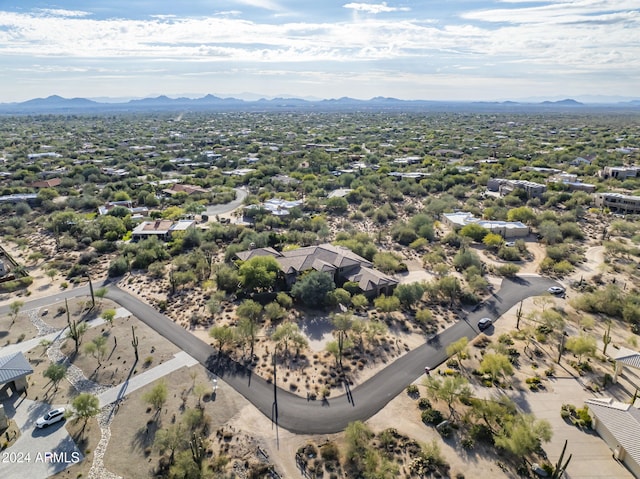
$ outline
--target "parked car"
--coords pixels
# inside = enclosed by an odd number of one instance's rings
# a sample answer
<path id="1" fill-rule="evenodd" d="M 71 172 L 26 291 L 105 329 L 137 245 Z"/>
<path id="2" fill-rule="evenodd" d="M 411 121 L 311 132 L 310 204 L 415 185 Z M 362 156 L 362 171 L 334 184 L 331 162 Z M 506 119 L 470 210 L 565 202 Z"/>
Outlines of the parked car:
<path id="1" fill-rule="evenodd" d="M 36 427 L 41 428 L 45 428 L 64 419 L 65 407 L 61 407 L 49 411 L 43 417 L 39 418 L 36 422 Z"/>
<path id="2" fill-rule="evenodd" d="M 507 243 L 506 241 L 504 245 L 507 247 L 515 247 L 516 243 L 513 241 L 508 241 Z"/>
<path id="3" fill-rule="evenodd" d="M 552 294 L 557 295 L 563 294 L 565 291 L 566 290 L 562 287 L 556 286 L 551 286 L 547 291 Z"/>
<path id="4" fill-rule="evenodd" d="M 480 331 L 483 331 L 490 327 L 492 324 L 492 319 L 488 318 L 481 318 L 478 323 L 478 327 Z"/>

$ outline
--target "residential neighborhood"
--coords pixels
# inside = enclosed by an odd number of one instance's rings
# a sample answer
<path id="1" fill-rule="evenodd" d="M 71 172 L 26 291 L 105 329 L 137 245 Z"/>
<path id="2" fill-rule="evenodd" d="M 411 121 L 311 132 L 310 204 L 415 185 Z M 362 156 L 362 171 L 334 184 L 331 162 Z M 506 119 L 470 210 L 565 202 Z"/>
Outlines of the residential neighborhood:
<path id="1" fill-rule="evenodd" d="M 637 214 L 640 188 L 637 114 L 623 115 L 613 123 L 605 113 L 527 112 L 398 112 L 384 110 L 329 111 L 148 112 L 144 114 L 9 116 L 0 126 L 1 243 L 0 272 L 0 353 L 2 453 L 25 454 L 40 447 L 63 452 L 70 460 L 0 465 L 6 477 L 312 477 L 320 479 L 351 477 L 505 477 L 630 478 L 638 475 L 637 435 L 640 377 L 637 371 L 640 324 Z"/>

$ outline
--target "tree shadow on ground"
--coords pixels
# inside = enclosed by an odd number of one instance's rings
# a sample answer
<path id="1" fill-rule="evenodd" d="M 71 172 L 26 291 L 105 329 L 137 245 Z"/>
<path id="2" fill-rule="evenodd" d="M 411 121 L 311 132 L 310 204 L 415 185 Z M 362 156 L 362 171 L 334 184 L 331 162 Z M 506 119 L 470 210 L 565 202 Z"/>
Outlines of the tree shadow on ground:
<path id="1" fill-rule="evenodd" d="M 154 414 L 154 419 L 149 419 L 145 425 L 137 430 L 133 436 L 131 442 L 132 447 L 136 450 L 143 450 L 153 446 L 156 434 L 159 429 L 161 429 L 161 423 L 159 414 Z"/>

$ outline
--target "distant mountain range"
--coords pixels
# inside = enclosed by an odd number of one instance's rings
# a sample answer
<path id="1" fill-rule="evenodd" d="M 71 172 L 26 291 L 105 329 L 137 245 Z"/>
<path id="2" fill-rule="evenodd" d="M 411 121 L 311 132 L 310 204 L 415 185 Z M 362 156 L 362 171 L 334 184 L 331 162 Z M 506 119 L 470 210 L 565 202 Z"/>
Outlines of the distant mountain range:
<path id="1" fill-rule="evenodd" d="M 177 112 L 192 111 L 266 111 L 424 111 L 518 111 L 583 110 L 640 109 L 640 100 L 636 100 L 606 104 L 585 104 L 572 99 L 558 101 L 526 102 L 507 101 L 499 102 L 467 102 L 412 100 L 403 100 L 386 97 L 377 97 L 367 100 L 361 100 L 345 97 L 337 99 L 311 100 L 295 98 L 282 98 L 247 100 L 230 97 L 225 98 L 209 95 L 199 98 L 170 98 L 163 95 L 156 97 L 117 102 L 109 101 L 98 101 L 82 98 L 64 98 L 56 95 L 45 98 L 38 98 L 16 103 L 0 103 L 0 114 L 68 114 L 161 111 Z"/>

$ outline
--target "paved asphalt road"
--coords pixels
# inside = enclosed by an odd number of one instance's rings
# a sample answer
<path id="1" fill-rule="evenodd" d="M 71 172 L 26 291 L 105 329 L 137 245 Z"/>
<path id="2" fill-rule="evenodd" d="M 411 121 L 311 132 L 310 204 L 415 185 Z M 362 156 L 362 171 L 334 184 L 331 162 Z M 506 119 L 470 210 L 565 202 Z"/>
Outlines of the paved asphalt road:
<path id="1" fill-rule="evenodd" d="M 248 194 L 247 190 L 243 188 L 233 188 L 236 192 L 236 199 L 228 203 L 216 205 L 212 205 L 208 206 L 205 212 L 210 218 L 213 218 L 217 215 L 221 215 L 232 211 L 241 206 L 243 201 Z"/>
<path id="2" fill-rule="evenodd" d="M 495 320 L 520 301 L 528 297 L 545 293 L 550 286 L 559 285 L 555 281 L 535 276 L 524 276 L 504 280 L 499 291 L 472 313 L 419 347 L 398 359 L 377 374 L 346 394 L 326 400 L 309 401 L 280 388 L 274 389 L 273 384 L 258 376 L 233 361 L 217 361 L 216 350 L 143 302 L 114 286 L 110 286 L 107 297 L 118 303 L 181 349 L 187 352 L 255 405 L 263 414 L 277 422 L 279 426 L 296 433 L 326 434 L 343 430 L 350 421 L 367 419 L 376 413 L 424 372 L 425 365 L 433 368 L 446 361 L 446 346 L 464 336 L 471 339 L 478 334 L 477 323 L 481 317 L 490 317 Z M 88 293 L 87 286 L 46 298 L 39 299 L 25 304 L 24 309 L 49 305 L 54 300 Z M 0 314 L 7 314 L 8 307 L 0 308 Z M 492 327 L 486 333 L 492 334 Z"/>

